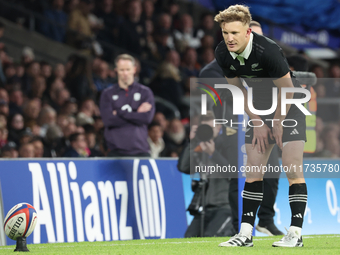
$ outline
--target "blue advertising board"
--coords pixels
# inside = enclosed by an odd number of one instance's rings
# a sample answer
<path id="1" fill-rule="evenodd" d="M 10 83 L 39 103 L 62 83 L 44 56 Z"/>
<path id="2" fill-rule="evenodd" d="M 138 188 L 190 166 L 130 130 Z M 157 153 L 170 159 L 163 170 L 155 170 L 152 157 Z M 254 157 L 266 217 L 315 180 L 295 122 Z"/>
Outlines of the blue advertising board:
<path id="1" fill-rule="evenodd" d="M 16 203 L 27 202 L 34 206 L 38 215 L 38 222 L 32 235 L 27 238 L 27 243 L 42 243 L 65 242 L 124 240 L 137 239 L 146 239 L 183 237 L 187 226 L 181 174 L 177 169 L 177 160 L 169 160 L 138 159 L 130 160 L 68 160 L 51 159 L 47 160 L 8 160 L 0 161 L 0 177 L 5 215 Z M 12 245 L 16 242 L 7 238 L 7 244 Z"/>
<path id="2" fill-rule="evenodd" d="M 303 227 L 303 234 L 340 234 L 340 200 L 338 203 L 338 196 L 340 199 L 340 173 L 339 171 L 340 159 L 304 159 L 304 172 L 311 178 L 305 178 L 308 192 L 308 199 L 307 206 L 305 211 Z M 276 202 L 274 206 L 275 213 L 274 222 L 282 232 L 284 227 L 289 228 L 291 220 L 291 212 L 288 199 L 289 189 L 288 179 L 284 178 L 280 178 L 278 192 Z M 325 170 L 322 176 L 320 173 L 310 172 L 313 168 L 317 169 L 320 164 L 321 171 Z M 312 178 L 314 173 L 316 174 L 313 176 L 319 176 L 322 178 Z M 265 235 L 257 231 L 256 231 L 256 235 Z M 331 175 L 334 178 L 326 178 Z M 332 171 L 332 173 L 327 173 L 327 171 Z M 336 169 L 338 173 L 334 173 Z"/>
<path id="3" fill-rule="evenodd" d="M 308 200 L 305 212 L 302 234 L 304 235 L 319 234 L 340 234 L 340 205 L 337 198 L 340 197 L 340 179 L 328 179 L 324 178 L 320 179 L 308 178 L 306 181 L 308 192 Z M 291 220 L 291 212 L 288 199 L 289 190 L 288 179 L 280 178 L 279 183 L 279 187 L 276 202 L 274 206 L 275 214 L 274 222 L 280 230 L 284 232 L 285 226 L 288 230 Z M 256 235 L 260 236 L 265 234 L 256 231 Z"/>
<path id="4" fill-rule="evenodd" d="M 273 25 L 267 25 L 264 21 L 262 24 L 264 34 L 269 37 L 277 40 L 284 44 L 289 45 L 295 48 L 300 49 L 327 47 L 331 48 L 335 50 L 339 48 L 340 44 L 340 39 L 339 35 L 335 36 L 327 30 L 306 30 L 304 27 L 296 25 L 294 26 L 290 26 L 290 31 L 282 27 Z"/>
<path id="5" fill-rule="evenodd" d="M 192 216 L 186 217 L 186 209 L 192 198 L 191 183 L 190 175 L 181 174 L 177 169 L 177 160 L 129 159 L 121 160 L 105 159 L 97 160 L 93 159 L 79 160 L 51 159 L 45 160 L 0 160 L 0 176 L 3 206 L 5 214 L 17 203 L 26 202 L 34 206 L 38 214 L 38 222 L 34 231 L 27 239 L 27 243 L 73 242 L 86 241 L 105 241 L 138 239 L 179 238 L 183 237 L 187 226 L 191 222 Z M 340 178 L 307 178 L 308 194 L 308 202 L 304 220 L 303 234 L 340 234 L 340 203 L 337 198 L 340 197 Z M 281 230 L 290 225 L 290 209 L 288 201 L 288 181 L 281 177 L 276 203 L 274 207 L 276 212 L 275 223 Z M 312 159 L 307 159 L 303 162 L 307 165 L 313 164 L 340 166 L 340 160 Z M 7 238 L 7 245 L 12 245 L 16 242 Z"/>
<path id="6" fill-rule="evenodd" d="M 339 169 L 340 163 L 340 159 L 304 159 L 304 170 L 309 177 L 313 177 L 313 173 L 310 170 L 315 167 L 316 170 L 320 164 L 325 171 L 332 169 L 338 169 L 337 173 L 331 172 L 334 174 L 326 173 L 326 172 L 321 175 L 315 172 L 315 176 L 321 176 L 321 178 L 306 178 L 306 182 L 308 191 L 308 201 L 304 217 L 303 234 L 305 235 L 322 234 L 340 234 L 340 201 L 337 200 L 340 199 L 340 173 Z M 288 179 L 284 178 L 280 178 L 279 181 L 278 191 L 275 205 L 274 206 L 275 213 L 274 222 L 281 231 L 285 232 L 284 228 L 289 228 L 291 220 L 291 212 L 288 199 L 289 189 Z M 193 194 L 190 188 L 188 175 L 183 175 L 184 192 L 185 202 L 188 206 Z M 255 230 L 255 236 L 264 236 L 266 235 Z M 239 212 L 242 211 L 242 201 L 239 200 Z M 187 213 L 188 224 L 190 224 L 192 217 Z M 255 225 L 257 224 L 258 219 L 257 217 Z M 328 178 L 328 176 L 332 176 L 332 178 Z M 239 192 L 241 193 L 243 186 Z M 283 172 L 282 177 L 285 175 Z"/>

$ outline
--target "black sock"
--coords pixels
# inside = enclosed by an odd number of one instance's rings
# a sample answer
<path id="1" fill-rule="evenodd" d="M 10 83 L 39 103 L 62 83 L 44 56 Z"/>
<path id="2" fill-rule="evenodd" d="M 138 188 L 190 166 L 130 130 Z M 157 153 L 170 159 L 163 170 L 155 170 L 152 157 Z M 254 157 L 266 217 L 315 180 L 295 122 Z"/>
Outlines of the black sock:
<path id="1" fill-rule="evenodd" d="M 302 228 L 303 220 L 304 215 L 307 201 L 307 188 L 305 183 L 300 183 L 298 184 L 294 184 L 289 187 L 289 201 L 291 209 L 292 216 L 291 219 L 291 226 L 294 226 Z"/>
<path id="2" fill-rule="evenodd" d="M 254 224 L 256 213 L 262 201 L 263 195 L 263 181 L 256 181 L 252 183 L 245 183 L 243 194 L 243 208 L 242 219 L 242 223 L 248 223 L 254 226 Z"/>

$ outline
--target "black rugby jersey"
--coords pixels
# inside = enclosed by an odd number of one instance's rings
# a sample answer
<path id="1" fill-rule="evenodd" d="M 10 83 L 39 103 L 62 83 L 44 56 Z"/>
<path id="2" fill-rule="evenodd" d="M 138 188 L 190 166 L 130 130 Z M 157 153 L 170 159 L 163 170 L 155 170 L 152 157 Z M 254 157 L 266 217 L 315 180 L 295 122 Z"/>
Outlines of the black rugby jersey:
<path id="1" fill-rule="evenodd" d="M 260 109 L 270 109 L 272 102 L 272 88 L 276 87 L 272 80 L 280 78 L 290 72 L 294 86 L 297 87 L 301 87 L 299 83 L 295 78 L 292 72 L 290 71 L 288 63 L 283 54 L 282 50 L 275 42 L 268 38 L 259 34 L 252 32 L 253 36 L 252 47 L 251 52 L 248 59 L 244 59 L 245 64 L 242 66 L 237 58 L 234 59 L 229 52 L 224 40 L 220 42 L 215 51 L 215 57 L 225 76 L 229 78 L 239 77 L 245 79 L 248 86 L 253 88 L 253 103 L 255 108 Z M 301 94 L 294 93 L 294 98 L 300 98 Z"/>

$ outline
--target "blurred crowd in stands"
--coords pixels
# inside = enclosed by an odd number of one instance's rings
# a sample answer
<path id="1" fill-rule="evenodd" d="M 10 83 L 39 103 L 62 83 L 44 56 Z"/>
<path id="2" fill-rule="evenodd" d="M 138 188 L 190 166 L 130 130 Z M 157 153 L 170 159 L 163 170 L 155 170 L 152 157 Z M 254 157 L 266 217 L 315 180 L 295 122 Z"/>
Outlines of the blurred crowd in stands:
<path id="1" fill-rule="evenodd" d="M 124 48 L 126 52 L 138 57 L 135 80 L 151 88 L 154 95 L 173 103 L 181 112 L 181 119 L 175 118 L 163 105 L 157 105 L 154 120 L 149 127 L 149 143 L 153 145 L 152 157 L 177 157 L 188 137 L 189 123 L 189 106 L 182 98 L 195 93 L 195 88 L 190 85 L 190 79 L 198 76 L 200 69 L 214 59 L 214 49 L 222 39 L 220 30 L 213 20 L 215 14 L 209 12 L 203 13 L 195 24 L 191 15 L 181 12 L 178 0 L 163 1 L 159 0 L 97 0 L 12 0 L 16 5 L 40 14 L 51 22 L 36 19 L 35 30 L 56 41 L 67 44 L 80 50 L 82 54 L 69 56 L 66 62 L 53 65 L 45 61 L 36 61 L 34 51 L 26 46 L 22 51 L 21 61 L 15 61 L 7 54 L 6 45 L 1 41 L 5 28 L 4 24 L 0 24 L 0 144 L 2 157 L 43 157 L 72 156 L 67 149 L 71 147 L 83 152 L 77 156 L 106 156 L 107 150 L 103 136 L 103 124 L 98 107 L 100 92 L 116 83 L 116 74 L 112 65 L 116 53 L 107 45 L 111 44 Z M 340 157 L 340 126 L 338 105 L 319 105 L 317 113 L 317 150 L 314 156 L 329 157 Z M 329 70 L 325 70 L 320 66 L 311 66 L 310 70 L 316 74 L 318 78 L 333 78 L 319 80 L 318 84 L 314 86 L 319 98 L 332 97 L 340 97 L 340 65 L 334 62 Z M 28 26 L 28 18 L 26 14 L 10 9 L 2 8 L 0 15 L 24 27 Z M 140 63 L 146 60 L 156 63 L 156 67 L 145 66 Z"/>

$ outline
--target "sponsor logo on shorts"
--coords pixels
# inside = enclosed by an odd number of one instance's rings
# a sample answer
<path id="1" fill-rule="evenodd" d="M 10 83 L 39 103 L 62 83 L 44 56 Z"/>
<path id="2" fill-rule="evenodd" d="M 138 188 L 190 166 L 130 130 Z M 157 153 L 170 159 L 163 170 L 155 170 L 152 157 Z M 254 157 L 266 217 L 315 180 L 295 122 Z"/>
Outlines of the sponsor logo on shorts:
<path id="1" fill-rule="evenodd" d="M 290 134 L 291 135 L 296 135 L 300 133 L 296 130 L 298 129 L 294 129 Z"/>

